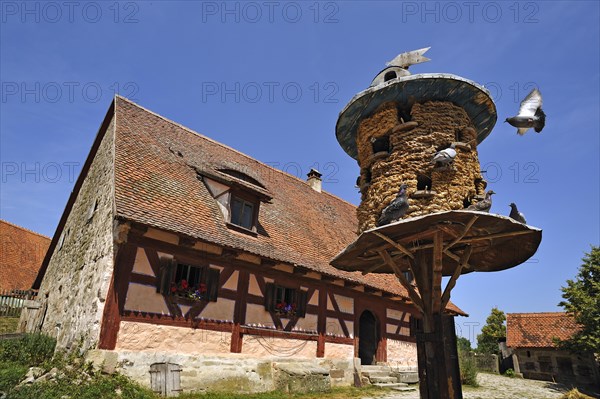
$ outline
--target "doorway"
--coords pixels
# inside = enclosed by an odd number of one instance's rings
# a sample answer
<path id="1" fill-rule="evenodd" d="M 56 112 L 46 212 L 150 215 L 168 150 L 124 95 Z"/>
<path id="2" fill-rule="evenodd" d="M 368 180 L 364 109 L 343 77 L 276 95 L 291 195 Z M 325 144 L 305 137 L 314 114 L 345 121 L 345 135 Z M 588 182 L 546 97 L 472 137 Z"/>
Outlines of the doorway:
<path id="1" fill-rule="evenodd" d="M 380 333 L 379 328 L 379 324 L 374 314 L 370 310 L 365 310 L 361 315 L 359 321 L 359 356 L 362 365 L 369 365 L 376 364 L 376 356 Z"/>

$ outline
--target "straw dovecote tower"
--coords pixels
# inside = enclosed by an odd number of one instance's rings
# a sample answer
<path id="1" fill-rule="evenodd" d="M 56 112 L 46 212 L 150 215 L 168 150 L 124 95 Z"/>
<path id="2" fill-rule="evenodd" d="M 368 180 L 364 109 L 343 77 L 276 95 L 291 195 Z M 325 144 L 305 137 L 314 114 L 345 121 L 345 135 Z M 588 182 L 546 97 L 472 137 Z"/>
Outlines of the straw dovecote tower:
<path id="1" fill-rule="evenodd" d="M 431 74 L 411 75 L 400 68 L 390 67 L 381 72 L 374 80 L 370 88 L 357 95 L 342 112 L 338 121 L 337 136 L 342 146 L 359 164 L 360 176 L 357 181 L 361 194 L 361 202 L 357 211 L 359 233 L 374 227 L 383 210 L 396 196 L 402 183 L 406 184 L 410 207 L 403 219 L 442 211 L 463 209 L 482 198 L 487 185 L 481 174 L 476 145 L 486 137 L 496 120 L 495 106 L 486 89 L 470 81 L 450 74 Z M 457 155 L 451 166 L 441 167 L 430 162 L 437 151 L 450 147 L 454 142 Z M 403 73 L 397 73 L 393 69 L 401 69 Z"/>

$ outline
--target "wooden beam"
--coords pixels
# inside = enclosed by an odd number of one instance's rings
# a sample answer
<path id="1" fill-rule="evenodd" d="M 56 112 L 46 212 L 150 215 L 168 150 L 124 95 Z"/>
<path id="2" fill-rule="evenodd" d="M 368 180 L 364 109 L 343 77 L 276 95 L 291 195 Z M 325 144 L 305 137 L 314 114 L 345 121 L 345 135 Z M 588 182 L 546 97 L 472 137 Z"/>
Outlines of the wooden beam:
<path id="1" fill-rule="evenodd" d="M 434 234 L 433 263 L 432 272 L 432 308 L 434 313 L 441 312 L 441 299 L 442 291 L 441 293 L 442 273 L 443 249 L 443 232 L 440 230 Z"/>
<path id="2" fill-rule="evenodd" d="M 410 298 L 418 309 L 422 312 L 424 308 L 422 299 L 411 284 L 408 281 L 400 269 L 395 263 L 387 251 L 384 250 L 380 251 L 380 256 L 383 258 L 384 262 L 390 266 L 394 272 L 396 276 L 407 291 Z"/>
<path id="3" fill-rule="evenodd" d="M 444 252 L 451 248 L 453 246 L 461 240 L 467 233 L 471 228 L 478 218 L 479 217 L 478 215 L 474 215 L 469 221 L 463 230 L 461 234 L 457 237 L 449 244 L 444 248 Z"/>
<path id="4" fill-rule="evenodd" d="M 385 261 L 384 263 L 376 264 L 367 268 L 366 269 L 362 271 L 362 275 L 365 275 L 369 273 L 373 272 L 386 265 Z"/>
<path id="5" fill-rule="evenodd" d="M 402 241 L 406 243 L 407 242 L 415 241 L 423 238 L 431 236 L 435 231 L 436 230 L 425 230 L 427 231 L 420 232 L 407 236 L 402 237 Z M 370 250 L 369 252 L 377 252 L 388 247 L 388 246 L 387 242 L 385 245 L 378 246 L 371 249 Z M 420 249 L 420 246 L 419 248 L 416 249 Z"/>
<path id="6" fill-rule="evenodd" d="M 458 278 L 461 274 L 462 270 L 467 264 L 472 252 L 472 246 L 467 246 L 464 251 L 459 260 L 458 265 L 450 279 L 447 284 L 442 295 L 441 300 L 441 310 L 443 311 L 449 301 L 451 291 L 454 287 Z"/>
<path id="7" fill-rule="evenodd" d="M 479 241 L 489 240 L 499 238 L 512 237 L 532 233 L 532 230 L 527 230 L 523 231 L 519 231 L 503 233 L 492 234 L 485 236 L 474 237 L 466 238 L 462 240 L 463 243 L 467 243 Z"/>
<path id="8" fill-rule="evenodd" d="M 410 251 L 400 244 L 391 239 L 385 235 L 377 231 L 375 231 L 372 233 L 387 242 L 394 247 L 412 259 L 414 259 L 414 256 Z"/>

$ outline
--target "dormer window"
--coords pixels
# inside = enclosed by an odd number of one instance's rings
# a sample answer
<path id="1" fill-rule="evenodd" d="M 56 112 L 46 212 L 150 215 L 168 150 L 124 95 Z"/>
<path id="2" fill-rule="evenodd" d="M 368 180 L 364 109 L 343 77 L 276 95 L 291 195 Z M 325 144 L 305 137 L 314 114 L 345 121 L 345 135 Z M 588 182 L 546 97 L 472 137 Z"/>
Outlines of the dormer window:
<path id="1" fill-rule="evenodd" d="M 200 180 L 204 182 L 209 192 L 216 201 L 220 211 L 222 212 L 227 227 L 237 231 L 255 236 L 259 233 L 259 210 L 261 203 L 269 203 L 272 198 L 269 192 L 260 182 L 253 178 L 242 172 L 231 169 L 203 170 L 196 168 L 196 172 Z"/>
<path id="2" fill-rule="evenodd" d="M 250 230 L 254 230 L 255 211 L 256 205 L 255 203 L 239 197 L 235 195 L 231 195 L 230 212 L 230 223 L 244 228 Z"/>

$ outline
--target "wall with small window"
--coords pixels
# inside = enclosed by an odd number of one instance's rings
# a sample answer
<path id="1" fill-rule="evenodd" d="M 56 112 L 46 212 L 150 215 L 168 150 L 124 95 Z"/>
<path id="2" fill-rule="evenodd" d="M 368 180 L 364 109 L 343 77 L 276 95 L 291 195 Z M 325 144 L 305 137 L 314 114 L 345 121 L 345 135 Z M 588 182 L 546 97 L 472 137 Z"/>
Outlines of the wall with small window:
<path id="1" fill-rule="evenodd" d="M 596 384 L 600 383 L 600 376 L 597 369 L 595 369 L 594 362 L 592 355 L 583 353 L 573 354 L 566 351 L 551 349 L 545 349 L 530 348 L 514 350 L 518 360 L 518 370 L 515 366 L 516 371 L 521 372 L 525 378 L 548 381 L 554 381 L 567 384 Z"/>

